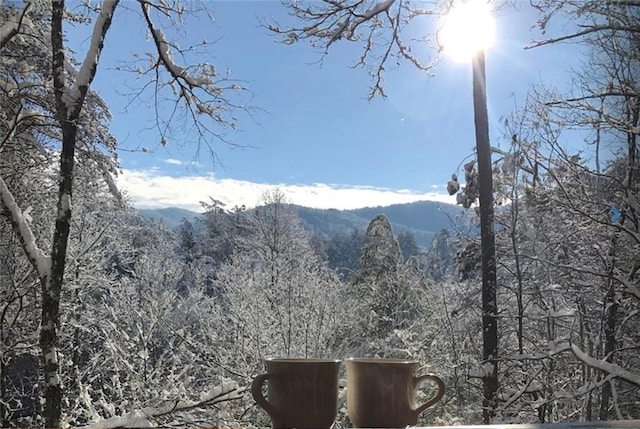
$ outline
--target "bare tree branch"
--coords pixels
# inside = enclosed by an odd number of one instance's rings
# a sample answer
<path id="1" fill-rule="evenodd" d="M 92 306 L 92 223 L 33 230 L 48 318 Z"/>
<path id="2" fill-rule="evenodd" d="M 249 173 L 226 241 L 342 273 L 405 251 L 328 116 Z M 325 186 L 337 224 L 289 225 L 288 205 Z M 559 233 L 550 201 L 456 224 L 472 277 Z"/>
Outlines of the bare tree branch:
<path id="1" fill-rule="evenodd" d="M 531 49 L 542 46 L 574 39 L 590 34 L 598 32 L 611 31 L 616 31 L 640 34 L 640 28 L 633 26 L 611 25 L 603 25 L 599 26 L 594 26 L 578 32 L 571 34 L 554 38 L 551 38 L 539 41 L 535 41 L 531 44 L 524 47 L 524 49 Z"/>

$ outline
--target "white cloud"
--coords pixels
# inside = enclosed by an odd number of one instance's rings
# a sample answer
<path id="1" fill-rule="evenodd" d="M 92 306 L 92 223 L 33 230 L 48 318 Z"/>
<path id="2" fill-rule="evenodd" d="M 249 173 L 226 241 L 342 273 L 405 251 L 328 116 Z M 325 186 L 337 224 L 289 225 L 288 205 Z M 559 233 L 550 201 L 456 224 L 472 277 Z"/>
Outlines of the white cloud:
<path id="1" fill-rule="evenodd" d="M 187 162 L 180 160 L 172 158 L 169 158 L 162 161 L 167 164 L 182 166 L 195 167 L 202 167 L 202 164 L 196 161 L 189 161 Z"/>
<path id="2" fill-rule="evenodd" d="M 184 165 L 184 162 L 176 159 L 169 158 L 164 161 L 165 163 L 175 165 Z"/>
<path id="3" fill-rule="evenodd" d="M 362 207 L 381 206 L 427 200 L 455 204 L 455 196 L 433 192 L 422 193 L 404 189 L 397 190 L 362 186 L 349 186 L 317 183 L 312 185 L 266 184 L 230 179 L 216 179 L 212 176 L 193 176 L 173 177 L 159 174 L 158 170 L 125 170 L 117 179 L 119 186 L 138 208 L 179 207 L 194 211 L 202 211 L 200 201 L 210 202 L 210 197 L 223 202 L 227 208 L 243 205 L 253 207 L 259 203 L 261 194 L 278 186 L 292 203 L 308 207 L 319 208 L 353 209 Z"/>

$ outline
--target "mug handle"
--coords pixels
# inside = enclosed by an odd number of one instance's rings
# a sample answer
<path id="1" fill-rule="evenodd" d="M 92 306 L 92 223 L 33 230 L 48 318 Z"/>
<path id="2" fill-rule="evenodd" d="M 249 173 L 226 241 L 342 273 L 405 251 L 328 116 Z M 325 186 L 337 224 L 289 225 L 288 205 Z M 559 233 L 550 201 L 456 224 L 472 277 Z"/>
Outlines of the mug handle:
<path id="1" fill-rule="evenodd" d="M 432 381 L 438 386 L 438 390 L 435 396 L 422 405 L 418 407 L 414 410 L 416 418 L 425 410 L 440 400 L 443 396 L 445 392 L 446 387 L 443 381 L 437 376 L 433 374 L 427 374 L 414 378 L 414 389 L 417 389 L 422 382 L 428 380 Z"/>
<path id="2" fill-rule="evenodd" d="M 254 399 L 258 405 L 266 411 L 273 420 L 279 420 L 279 413 L 272 404 L 267 401 L 262 392 L 263 385 L 267 379 L 273 377 L 273 374 L 261 374 L 256 376 L 252 382 L 251 389 L 251 393 Z"/>

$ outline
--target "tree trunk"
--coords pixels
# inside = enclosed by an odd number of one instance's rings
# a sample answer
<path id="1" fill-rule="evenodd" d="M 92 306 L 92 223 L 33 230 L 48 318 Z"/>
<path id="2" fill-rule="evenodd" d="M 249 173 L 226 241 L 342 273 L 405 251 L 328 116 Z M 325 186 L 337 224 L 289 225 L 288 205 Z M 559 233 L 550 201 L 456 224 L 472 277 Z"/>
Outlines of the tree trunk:
<path id="1" fill-rule="evenodd" d="M 50 273 L 41 277 L 42 293 L 42 312 L 40 338 L 40 345 L 43 361 L 44 383 L 44 422 L 46 427 L 61 427 L 62 386 L 58 353 L 60 314 L 60 300 L 66 264 L 66 254 L 70 229 L 72 193 L 77 133 L 77 125 L 89 86 L 95 75 L 105 36 L 110 26 L 112 17 L 118 1 L 114 0 L 103 2 L 101 11 L 95 23 L 90 47 L 76 79 L 75 86 L 72 91 L 66 86 L 64 42 L 62 28 L 65 10 L 64 0 L 52 0 L 51 36 L 52 58 L 52 74 L 57 116 L 62 132 L 57 213 L 52 242 Z"/>
<path id="2" fill-rule="evenodd" d="M 486 90 L 485 60 L 484 51 L 479 51 L 473 58 L 473 91 L 474 113 L 478 167 L 480 214 L 482 269 L 482 313 L 483 341 L 483 422 L 488 425 L 495 414 L 497 403 L 498 377 L 497 359 L 498 347 L 496 273 L 495 236 L 494 229 L 493 190 L 490 143 L 489 138 Z"/>
<path id="3" fill-rule="evenodd" d="M 616 298 L 615 289 L 614 269 L 616 261 L 615 254 L 615 250 L 618 240 L 618 235 L 616 231 L 612 238 L 609 251 L 608 272 L 609 276 L 608 281 L 608 290 L 605 299 L 604 306 L 605 304 L 603 321 L 604 339 L 604 360 L 608 362 L 613 362 L 613 360 L 616 344 L 616 320 L 618 305 Z M 612 390 L 611 381 L 604 384 L 602 389 L 599 416 L 599 420 L 608 420 L 609 414 L 609 409 Z"/>
<path id="4" fill-rule="evenodd" d="M 72 185 L 74 161 L 76 129 L 75 125 L 68 120 L 66 107 L 61 97 L 65 90 L 63 33 L 62 28 L 64 9 L 64 1 L 53 0 L 52 5 L 51 39 L 53 55 L 52 63 L 54 88 L 56 99 L 56 109 L 62 130 L 62 145 L 60 157 L 60 168 L 57 213 L 52 243 L 50 275 L 41 279 L 42 291 L 42 309 L 40 339 L 40 345 L 43 361 L 44 383 L 44 427 L 59 428 L 61 423 L 62 384 L 58 357 L 60 297 L 66 260 L 66 252 L 70 226 Z"/>
<path id="5" fill-rule="evenodd" d="M 587 311 L 584 298 L 580 297 L 577 302 L 580 316 L 580 330 L 581 346 L 583 350 L 586 348 L 590 356 L 593 356 L 593 346 L 591 325 L 587 317 Z M 593 418 L 593 400 L 591 392 L 588 392 L 585 396 L 582 416 L 582 420 L 587 421 L 591 421 Z M 592 374 L 591 367 L 585 363 L 581 364 L 583 374 L 582 381 L 584 386 L 590 385 L 592 381 Z"/>
<path id="6" fill-rule="evenodd" d="M 615 301 L 615 297 L 613 287 L 611 287 L 605 302 L 605 309 L 604 330 L 605 340 L 604 357 L 607 362 L 612 362 L 615 349 L 616 339 L 615 331 L 616 325 L 616 317 L 618 304 Z M 609 416 L 609 404 L 612 392 L 611 383 L 608 382 L 603 385 L 601 396 L 599 415 L 599 420 L 608 420 Z"/>
<path id="7" fill-rule="evenodd" d="M 60 299 L 66 262 L 66 253 L 70 228 L 71 210 L 70 205 L 72 190 L 76 129 L 74 125 L 67 121 L 63 125 L 63 142 L 60 163 L 60 180 L 58 196 L 57 216 L 56 220 L 51 257 L 51 277 L 42 281 L 42 310 L 40 340 L 40 347 L 42 352 L 44 368 L 45 386 L 44 394 L 45 400 L 44 418 L 46 427 L 60 427 L 62 391 L 60 368 L 58 360 L 58 347 L 59 339 L 58 335 L 60 318 Z"/>

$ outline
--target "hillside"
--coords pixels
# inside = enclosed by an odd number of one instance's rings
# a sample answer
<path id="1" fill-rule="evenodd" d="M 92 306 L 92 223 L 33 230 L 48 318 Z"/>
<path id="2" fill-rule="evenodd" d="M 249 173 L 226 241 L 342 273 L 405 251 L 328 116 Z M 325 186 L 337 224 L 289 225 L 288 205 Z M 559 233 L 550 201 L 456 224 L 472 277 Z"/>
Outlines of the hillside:
<path id="1" fill-rule="evenodd" d="M 396 234 L 403 231 L 409 231 L 413 233 L 418 244 L 424 247 L 430 244 L 435 234 L 444 228 L 455 230 L 462 228 L 464 211 L 461 207 L 448 204 L 430 201 L 422 201 L 412 203 L 373 207 L 350 210 L 320 209 L 314 209 L 306 207 L 298 207 L 298 212 L 307 230 L 311 232 L 324 233 L 330 236 L 337 233 L 351 232 L 354 228 L 361 229 L 366 229 L 369 223 L 376 215 L 383 214 L 389 219 Z"/>
<path id="2" fill-rule="evenodd" d="M 376 215 L 382 214 L 388 217 L 396 234 L 405 231 L 413 233 L 419 245 L 425 247 L 430 244 L 435 234 L 444 228 L 453 230 L 464 229 L 464 212 L 462 208 L 454 205 L 430 201 L 421 201 L 412 203 L 373 207 L 350 210 L 320 209 L 298 206 L 296 208 L 306 230 L 311 233 L 319 233 L 331 236 L 340 233 L 348 233 L 355 229 L 364 230 Z M 161 209 L 139 209 L 140 214 L 147 219 L 162 220 L 171 228 L 178 227 L 184 218 L 192 222 L 199 217 L 200 213 L 178 208 L 165 208 Z"/>
<path id="3" fill-rule="evenodd" d="M 175 228 L 179 226 L 184 218 L 191 222 L 192 222 L 201 215 L 199 213 L 184 209 L 175 207 L 167 207 L 169 208 L 153 209 L 139 209 L 138 211 L 143 218 L 156 221 L 162 221 L 171 228 Z"/>

